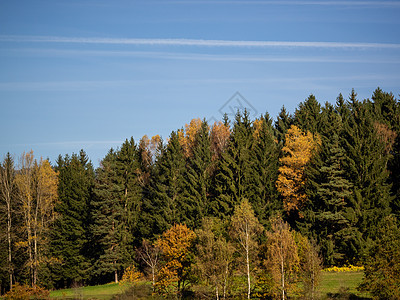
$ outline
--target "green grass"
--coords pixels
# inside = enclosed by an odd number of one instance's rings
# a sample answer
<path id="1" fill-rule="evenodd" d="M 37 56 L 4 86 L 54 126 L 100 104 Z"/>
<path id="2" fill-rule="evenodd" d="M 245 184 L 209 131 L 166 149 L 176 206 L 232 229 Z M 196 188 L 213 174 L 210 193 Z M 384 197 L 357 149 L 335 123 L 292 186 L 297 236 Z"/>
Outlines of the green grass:
<path id="1" fill-rule="evenodd" d="M 124 292 L 129 289 L 130 285 L 113 283 L 111 284 L 101 285 L 76 288 L 67 289 L 52 291 L 50 294 L 51 299 L 99 299 L 106 300 L 110 299 L 115 295 L 120 294 Z"/>
<path id="2" fill-rule="evenodd" d="M 363 276 L 363 272 L 322 272 L 322 276 L 320 285 L 318 289 L 321 297 L 324 299 L 331 297 L 338 297 L 335 299 L 340 299 L 339 295 L 348 295 L 356 296 L 362 298 L 368 298 L 370 294 L 366 293 L 362 293 L 357 290 L 357 286 L 361 283 Z"/>
<path id="3" fill-rule="evenodd" d="M 368 293 L 362 293 L 356 290 L 363 277 L 363 272 L 322 272 L 321 282 L 318 289 L 320 298 L 323 299 L 358 299 L 368 299 Z M 112 283 L 104 285 L 83 287 L 53 291 L 50 294 L 51 299 L 110 299 L 117 294 L 121 294 L 129 289 L 130 285 Z"/>

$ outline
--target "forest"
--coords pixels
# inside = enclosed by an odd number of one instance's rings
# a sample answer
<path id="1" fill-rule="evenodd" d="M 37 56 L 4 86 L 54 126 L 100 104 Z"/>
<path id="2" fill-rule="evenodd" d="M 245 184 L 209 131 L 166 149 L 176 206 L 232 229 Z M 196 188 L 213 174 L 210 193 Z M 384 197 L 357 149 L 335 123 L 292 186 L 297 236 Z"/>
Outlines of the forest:
<path id="1" fill-rule="evenodd" d="M 292 115 L 283 106 L 275 121 L 266 113 L 251 121 L 247 110 L 239 111 L 232 120 L 225 115 L 222 121 L 209 124 L 204 120 L 194 119 L 175 131 L 165 140 L 158 136 L 127 139 L 118 149 L 109 149 L 96 170 L 85 152 L 60 155 L 54 163 L 35 157 L 31 150 L 16 157 L 8 153 L 0 163 L 0 293 L 4 294 L 22 285 L 41 290 L 48 290 L 145 278 L 151 283 L 154 294 L 170 297 L 233 299 L 313 299 L 321 269 L 325 267 L 359 266 L 364 268 L 364 277 L 360 288 L 381 299 L 398 299 L 400 291 L 400 102 L 393 94 L 377 88 L 370 99 L 359 100 L 354 89 L 346 99 L 340 93 L 334 105 L 328 102 L 321 105 L 312 94 L 299 104 Z"/>

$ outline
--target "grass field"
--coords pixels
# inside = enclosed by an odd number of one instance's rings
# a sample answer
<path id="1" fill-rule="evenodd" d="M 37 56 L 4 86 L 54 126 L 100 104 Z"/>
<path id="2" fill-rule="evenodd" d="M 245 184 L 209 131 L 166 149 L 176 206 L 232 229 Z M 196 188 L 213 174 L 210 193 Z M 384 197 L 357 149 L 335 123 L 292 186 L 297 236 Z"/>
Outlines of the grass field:
<path id="1" fill-rule="evenodd" d="M 363 272 L 323 272 L 320 285 L 318 289 L 320 299 L 370 299 L 367 293 L 360 293 L 356 288 L 362 280 Z M 129 285 L 109 284 L 104 285 L 84 287 L 80 288 L 68 289 L 54 291 L 50 293 L 51 299 L 101 299 L 103 300 L 110 299 L 114 296 L 122 293 L 129 289 Z"/>
<path id="2" fill-rule="evenodd" d="M 112 283 L 112 284 L 101 285 L 76 288 L 67 289 L 52 291 L 50 294 L 51 299 L 97 299 L 106 300 L 110 299 L 115 295 L 120 294 L 126 291 L 130 286 L 128 285 Z"/>
<path id="3" fill-rule="evenodd" d="M 369 299 L 369 294 L 360 292 L 355 288 L 360 284 L 363 277 L 363 272 L 323 272 L 320 285 L 318 289 L 321 298 L 324 299 L 334 298 L 337 299 L 349 299 L 348 297 L 353 297 L 351 299 L 357 299 L 357 297 L 364 299 Z"/>

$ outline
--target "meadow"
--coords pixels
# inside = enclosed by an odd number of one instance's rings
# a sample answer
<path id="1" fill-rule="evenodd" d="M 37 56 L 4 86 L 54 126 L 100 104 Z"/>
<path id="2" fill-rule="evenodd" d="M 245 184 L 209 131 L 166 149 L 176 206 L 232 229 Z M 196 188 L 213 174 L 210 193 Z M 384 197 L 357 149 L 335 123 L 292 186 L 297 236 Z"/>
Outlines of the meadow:
<path id="1" fill-rule="evenodd" d="M 126 299 L 153 299 L 150 295 L 150 283 L 142 282 L 137 284 L 136 288 L 130 290 L 130 285 L 124 284 L 114 284 L 116 283 L 102 285 L 68 289 L 58 290 L 51 292 L 50 295 L 51 299 L 99 299 L 103 300 L 120 299 L 124 299 L 123 295 L 125 292 Z M 361 281 L 363 276 L 363 272 L 322 272 L 321 282 L 318 289 L 319 299 L 371 299 L 368 293 L 363 293 L 358 291 L 357 288 Z"/>

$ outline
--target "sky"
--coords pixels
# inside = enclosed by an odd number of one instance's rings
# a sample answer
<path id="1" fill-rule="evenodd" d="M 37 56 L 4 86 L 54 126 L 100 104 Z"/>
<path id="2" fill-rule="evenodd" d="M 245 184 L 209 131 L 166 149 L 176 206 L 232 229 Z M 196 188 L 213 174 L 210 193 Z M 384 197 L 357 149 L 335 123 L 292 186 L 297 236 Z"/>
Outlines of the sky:
<path id="1" fill-rule="evenodd" d="M 118 148 L 126 138 L 132 137 L 138 142 L 143 135 L 153 136 L 159 133 L 165 141 L 172 131 L 181 128 L 193 118 L 207 119 L 211 124 L 225 113 L 231 116 L 236 109 L 247 107 L 252 119 L 268 112 L 274 120 L 283 106 L 291 113 L 312 93 L 322 105 L 326 102 L 334 103 L 340 92 L 346 99 L 354 88 L 360 100 L 370 98 L 377 87 L 400 98 L 400 1 L 320 1 L 206 0 L 202 1 L 70 0 L 0 0 L 0 159 L 9 151 L 18 160 L 22 153 L 33 150 L 35 157 L 49 158 L 53 164 L 59 155 L 78 153 L 83 148 L 96 167 L 111 147 Z"/>

